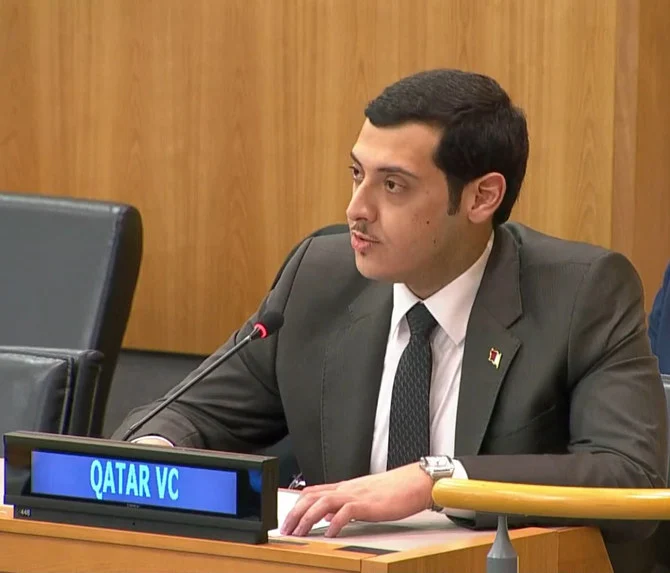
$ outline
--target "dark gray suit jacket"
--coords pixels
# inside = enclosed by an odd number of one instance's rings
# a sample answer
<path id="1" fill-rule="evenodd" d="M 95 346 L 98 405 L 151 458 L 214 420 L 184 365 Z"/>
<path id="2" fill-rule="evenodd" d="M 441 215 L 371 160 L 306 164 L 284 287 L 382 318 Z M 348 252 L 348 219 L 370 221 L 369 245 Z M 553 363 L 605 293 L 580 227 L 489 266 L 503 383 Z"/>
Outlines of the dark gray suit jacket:
<path id="1" fill-rule="evenodd" d="M 623 256 L 592 246 L 555 239 L 510 222 L 496 229 L 493 249 L 471 313 L 466 336 L 456 427 L 455 453 L 471 478 L 544 484 L 624 487 L 664 487 L 667 468 L 665 399 L 656 362 L 648 342 L 640 281 L 631 264 Z M 365 279 L 357 272 L 348 234 L 307 239 L 297 250 L 262 306 L 283 311 L 286 323 L 276 336 L 250 345 L 143 428 L 142 434 L 159 434 L 182 446 L 249 452 L 276 442 L 289 432 L 297 458 L 308 485 L 343 480 L 368 473 L 376 407 L 392 309 L 392 286 Z M 610 541 L 648 538 L 656 523 L 597 523 Z M 217 352 L 222 352 L 250 331 L 254 317 Z M 560 521 L 520 517 L 515 524 L 556 524 Z M 498 369 L 487 358 L 492 347 L 502 354 Z M 116 436 L 147 410 L 133 412 Z"/>

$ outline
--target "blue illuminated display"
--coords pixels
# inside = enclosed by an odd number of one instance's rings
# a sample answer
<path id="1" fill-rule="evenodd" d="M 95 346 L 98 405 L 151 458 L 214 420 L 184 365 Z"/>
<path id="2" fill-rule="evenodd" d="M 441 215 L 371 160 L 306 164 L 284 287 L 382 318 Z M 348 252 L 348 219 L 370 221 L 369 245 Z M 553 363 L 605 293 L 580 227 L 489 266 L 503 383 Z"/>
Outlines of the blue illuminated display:
<path id="1" fill-rule="evenodd" d="M 209 469 L 142 462 L 136 460 L 120 459 L 42 451 L 32 451 L 32 493 L 45 495 L 177 509 L 236 515 L 237 511 L 237 475 L 236 471 Z"/>

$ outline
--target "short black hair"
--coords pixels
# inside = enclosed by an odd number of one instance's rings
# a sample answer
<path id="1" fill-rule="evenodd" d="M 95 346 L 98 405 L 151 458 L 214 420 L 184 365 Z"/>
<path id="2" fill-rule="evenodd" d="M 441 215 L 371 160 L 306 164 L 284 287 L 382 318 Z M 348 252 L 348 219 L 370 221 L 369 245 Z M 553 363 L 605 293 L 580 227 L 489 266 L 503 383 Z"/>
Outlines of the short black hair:
<path id="1" fill-rule="evenodd" d="M 494 79 L 484 75 L 452 69 L 438 69 L 420 72 L 404 78 L 389 86 L 365 108 L 365 116 L 377 127 L 394 126 L 409 122 L 419 122 L 437 126 L 442 129 L 442 135 L 434 156 L 434 162 L 446 175 L 449 192 L 450 214 L 455 213 L 459 208 L 465 184 L 490 172 L 500 172 L 507 182 L 505 195 L 493 218 L 493 224 L 497 225 L 507 220 L 518 197 L 526 169 L 529 147 L 526 119 L 522 110 L 513 105 L 509 96 Z"/>

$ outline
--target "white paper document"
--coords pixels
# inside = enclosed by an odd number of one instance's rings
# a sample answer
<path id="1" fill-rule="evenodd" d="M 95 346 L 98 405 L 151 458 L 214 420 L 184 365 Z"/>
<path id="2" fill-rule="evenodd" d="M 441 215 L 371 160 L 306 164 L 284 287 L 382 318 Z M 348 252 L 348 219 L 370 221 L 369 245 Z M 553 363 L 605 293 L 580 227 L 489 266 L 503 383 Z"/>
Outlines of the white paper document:
<path id="1" fill-rule="evenodd" d="M 277 505 L 278 529 L 272 530 L 268 532 L 268 537 L 274 537 L 281 536 L 280 530 L 282 525 L 288 514 L 297 502 L 300 492 L 296 490 L 285 490 L 281 489 L 278 492 Z M 312 531 L 319 530 L 325 530 L 329 525 L 328 521 L 322 520 L 313 526 Z"/>

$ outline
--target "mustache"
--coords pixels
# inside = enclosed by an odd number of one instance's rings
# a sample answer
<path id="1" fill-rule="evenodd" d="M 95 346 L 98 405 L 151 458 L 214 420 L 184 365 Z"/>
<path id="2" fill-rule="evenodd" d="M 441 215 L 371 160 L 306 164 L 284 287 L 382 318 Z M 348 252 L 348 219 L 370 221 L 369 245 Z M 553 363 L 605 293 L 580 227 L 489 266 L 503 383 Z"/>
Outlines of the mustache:
<path id="1" fill-rule="evenodd" d="M 350 232 L 355 232 L 360 234 L 373 241 L 379 241 L 375 236 L 368 233 L 368 226 L 366 221 L 355 221 L 350 227 Z"/>
<path id="2" fill-rule="evenodd" d="M 367 236 L 367 223 L 364 221 L 356 221 L 350 227 L 350 231 L 354 231 L 362 234 L 366 234 Z"/>

